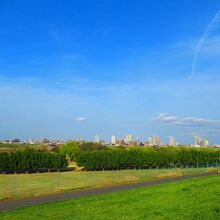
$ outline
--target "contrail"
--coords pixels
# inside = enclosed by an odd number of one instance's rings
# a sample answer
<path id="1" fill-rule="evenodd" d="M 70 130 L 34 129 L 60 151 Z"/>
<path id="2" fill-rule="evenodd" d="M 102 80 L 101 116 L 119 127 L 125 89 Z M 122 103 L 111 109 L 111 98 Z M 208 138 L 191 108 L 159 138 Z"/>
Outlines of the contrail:
<path id="1" fill-rule="evenodd" d="M 196 70 L 197 62 L 201 49 L 205 42 L 207 37 L 209 34 L 209 33 L 213 28 L 218 21 L 220 17 L 220 9 L 214 16 L 211 21 L 208 25 L 203 34 L 196 47 L 193 59 L 192 69 L 191 73 L 189 77 L 189 80 L 191 80 L 195 74 Z"/>

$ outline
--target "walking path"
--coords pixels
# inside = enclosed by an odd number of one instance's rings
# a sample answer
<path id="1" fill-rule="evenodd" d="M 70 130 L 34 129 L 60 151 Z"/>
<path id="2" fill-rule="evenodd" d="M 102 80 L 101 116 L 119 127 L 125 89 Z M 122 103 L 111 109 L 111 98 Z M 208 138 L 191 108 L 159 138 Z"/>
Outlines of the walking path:
<path id="1" fill-rule="evenodd" d="M 53 194 L 51 195 L 39 196 L 28 198 L 19 199 L 13 200 L 9 200 L 0 202 L 0 212 L 12 209 L 20 208 L 26 206 L 37 204 L 47 203 L 48 202 L 59 201 L 67 199 L 79 197 L 92 195 L 113 192 L 121 190 L 131 189 L 139 187 L 149 186 L 162 183 L 171 182 L 179 180 L 183 180 L 195 177 L 209 176 L 210 175 L 216 174 L 216 170 L 215 172 L 212 172 L 200 173 L 188 175 L 172 177 L 168 177 L 149 181 L 137 182 L 130 183 L 118 185 L 108 186 L 100 188 L 93 188 L 76 191 L 72 191 Z"/>

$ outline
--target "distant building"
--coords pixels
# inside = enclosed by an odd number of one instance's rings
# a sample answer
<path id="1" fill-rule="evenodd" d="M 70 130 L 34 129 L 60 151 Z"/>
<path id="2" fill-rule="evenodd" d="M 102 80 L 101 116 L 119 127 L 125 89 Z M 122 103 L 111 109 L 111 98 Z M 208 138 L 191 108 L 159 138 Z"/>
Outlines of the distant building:
<path id="1" fill-rule="evenodd" d="M 169 141 L 169 145 L 172 146 L 176 146 L 176 143 L 174 137 L 170 136 Z"/>
<path id="2" fill-rule="evenodd" d="M 20 139 L 16 138 L 11 141 L 13 143 L 17 143 L 21 142 Z"/>
<path id="3" fill-rule="evenodd" d="M 95 137 L 95 141 L 96 143 L 100 143 L 101 141 L 101 139 L 99 135 L 96 135 Z"/>
<path id="4" fill-rule="evenodd" d="M 153 139 L 150 137 L 148 137 L 146 142 L 145 143 L 146 146 L 152 146 L 153 144 Z"/>
<path id="5" fill-rule="evenodd" d="M 140 142 L 139 142 L 138 146 L 144 146 L 144 143 Z"/>
<path id="6" fill-rule="evenodd" d="M 117 140 L 116 136 L 112 135 L 114 136 L 111 136 L 111 143 L 112 145 L 116 145 L 117 141 Z"/>
<path id="7" fill-rule="evenodd" d="M 198 147 L 201 146 L 200 140 L 202 139 L 197 135 L 195 135 L 194 138 L 194 145 Z"/>
<path id="8" fill-rule="evenodd" d="M 41 141 L 41 143 L 50 143 L 50 140 L 45 138 L 44 137 Z"/>
<path id="9" fill-rule="evenodd" d="M 133 141 L 133 135 L 132 134 L 128 134 L 124 137 L 124 141 L 127 145 L 128 144 Z"/>
<path id="10" fill-rule="evenodd" d="M 209 146 L 209 141 L 205 138 L 201 138 L 197 135 L 195 135 L 194 140 L 195 141 L 194 145 L 197 147 L 202 147 L 200 146 L 205 147 Z"/>
<path id="11" fill-rule="evenodd" d="M 160 144 L 160 139 L 158 135 L 155 135 L 153 139 L 153 145 L 155 146 L 159 146 Z"/>
<path id="12" fill-rule="evenodd" d="M 202 142 L 204 143 L 202 143 L 203 145 L 204 146 L 206 147 L 209 146 L 209 142 L 205 137 Z"/>

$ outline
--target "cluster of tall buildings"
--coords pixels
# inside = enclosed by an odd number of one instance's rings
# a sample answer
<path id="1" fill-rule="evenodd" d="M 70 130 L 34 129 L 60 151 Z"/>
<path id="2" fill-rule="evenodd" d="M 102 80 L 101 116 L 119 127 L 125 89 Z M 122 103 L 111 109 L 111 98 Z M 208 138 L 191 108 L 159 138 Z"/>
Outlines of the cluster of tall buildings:
<path id="1" fill-rule="evenodd" d="M 139 143 L 138 137 L 137 140 L 134 140 L 133 136 L 132 134 L 128 134 L 123 138 L 119 138 L 114 135 L 111 136 L 111 139 L 110 144 L 113 145 L 137 145 L 137 143 Z M 99 135 L 96 135 L 95 138 L 95 142 L 98 143 L 104 143 L 104 142 Z"/>
<path id="2" fill-rule="evenodd" d="M 138 139 L 138 137 L 135 141 L 132 134 L 128 134 L 123 138 L 119 138 L 114 135 L 111 136 L 111 145 L 138 145 L 140 144 Z"/>
<path id="3" fill-rule="evenodd" d="M 118 136 L 112 135 L 111 137 L 111 141 L 107 143 L 103 141 L 99 135 L 96 135 L 95 138 L 95 142 L 98 143 L 104 143 L 119 146 L 117 145 L 122 145 L 141 146 L 166 146 L 164 145 L 171 146 L 176 146 L 180 145 L 176 142 L 174 137 L 172 136 L 169 137 L 169 139 L 168 143 L 165 144 L 163 143 L 158 135 L 156 135 L 153 137 L 148 137 L 146 141 L 143 142 L 138 139 L 137 137 L 135 140 L 132 134 L 128 134 L 121 138 L 116 137 Z M 204 147 L 209 146 L 209 141 L 205 138 L 201 138 L 197 135 L 194 137 L 195 141 L 194 145 L 188 145 L 191 146 Z"/>
<path id="4" fill-rule="evenodd" d="M 128 134 L 123 137 L 124 138 L 119 138 L 114 135 L 111 136 L 111 140 L 109 144 L 114 145 L 124 145 L 141 146 L 159 146 L 164 145 L 161 141 L 159 136 L 157 135 L 156 135 L 153 137 L 148 137 L 146 141 L 143 142 L 139 140 L 139 138 L 134 139 L 133 135 L 132 134 Z M 178 145 L 175 141 L 173 137 L 170 137 L 169 143 L 166 145 L 170 145 L 174 146 Z M 104 141 L 99 137 L 101 136 L 97 135 L 95 137 L 95 142 L 98 143 L 104 143 Z"/>
<path id="5" fill-rule="evenodd" d="M 135 141 L 133 138 L 133 135 L 129 134 L 128 134 L 121 140 L 116 138 L 116 136 L 112 136 L 111 139 L 111 144 L 113 145 L 120 144 L 124 144 L 124 143 L 128 145 L 138 145 L 155 146 L 159 146 L 164 145 L 161 140 L 159 136 L 157 135 L 156 135 L 152 138 L 153 137 L 148 137 L 146 141 L 144 142 L 139 141 L 138 137 Z M 177 141 L 176 143 L 174 137 L 171 136 L 169 140 L 169 143 L 165 145 L 169 145 L 174 146 L 178 145 Z"/>
<path id="6" fill-rule="evenodd" d="M 153 137 L 148 137 L 144 144 L 150 146 L 157 146 L 161 145 L 161 141 L 158 135 L 156 135 L 152 138 Z"/>
<path id="7" fill-rule="evenodd" d="M 197 147 L 202 147 L 200 146 L 204 147 L 209 146 L 209 142 L 206 138 L 202 138 L 198 136 L 200 135 L 195 135 L 194 140 L 195 141 L 194 145 Z"/>

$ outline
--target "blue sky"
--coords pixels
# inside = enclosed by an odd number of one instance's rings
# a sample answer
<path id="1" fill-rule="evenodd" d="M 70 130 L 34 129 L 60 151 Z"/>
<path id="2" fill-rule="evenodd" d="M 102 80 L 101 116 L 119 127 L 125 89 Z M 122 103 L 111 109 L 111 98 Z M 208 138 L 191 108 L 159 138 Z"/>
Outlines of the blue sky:
<path id="1" fill-rule="evenodd" d="M 186 0 L 174 1 L 156 0 L 152 1 L 116 0 L 100 0 L 94 1 L 84 0 L 62 1 L 33 1 L 21 0 L 17 1 L 1 0 L 0 6 L 0 139 L 17 137 L 23 139 L 34 138 L 73 139 L 78 138 L 93 139 L 97 133 L 104 139 L 110 139 L 110 135 L 122 136 L 129 132 L 142 139 L 158 134 L 165 143 L 170 135 L 174 136 L 178 142 L 192 143 L 194 134 L 209 138 L 212 143 L 220 143 L 220 61 L 220 1 L 214 0 Z"/>

